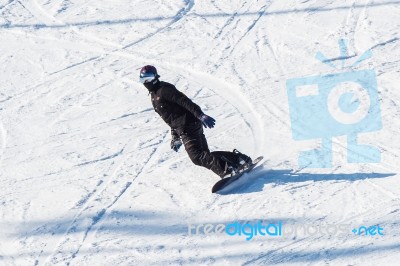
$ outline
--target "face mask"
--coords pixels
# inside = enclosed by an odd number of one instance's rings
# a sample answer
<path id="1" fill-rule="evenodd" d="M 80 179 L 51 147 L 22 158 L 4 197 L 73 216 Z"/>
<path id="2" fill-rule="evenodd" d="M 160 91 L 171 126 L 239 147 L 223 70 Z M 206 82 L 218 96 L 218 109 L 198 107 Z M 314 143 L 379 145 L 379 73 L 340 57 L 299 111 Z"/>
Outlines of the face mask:
<path id="1" fill-rule="evenodd" d="M 158 79 L 156 79 L 150 82 L 143 83 L 144 86 L 151 92 L 152 92 L 156 91 L 159 87 L 160 83 Z"/>

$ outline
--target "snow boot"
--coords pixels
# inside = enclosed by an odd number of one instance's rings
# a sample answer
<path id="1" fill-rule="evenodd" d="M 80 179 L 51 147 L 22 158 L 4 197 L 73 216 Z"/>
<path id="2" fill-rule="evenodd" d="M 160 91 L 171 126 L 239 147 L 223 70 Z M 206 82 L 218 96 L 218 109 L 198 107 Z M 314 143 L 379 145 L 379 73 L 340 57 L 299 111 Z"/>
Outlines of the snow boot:
<path id="1" fill-rule="evenodd" d="M 239 164 L 240 164 L 237 170 L 239 172 L 249 167 L 252 163 L 252 159 L 248 156 L 244 154 L 243 154 L 236 149 L 234 149 L 233 152 L 235 154 L 239 157 Z"/>

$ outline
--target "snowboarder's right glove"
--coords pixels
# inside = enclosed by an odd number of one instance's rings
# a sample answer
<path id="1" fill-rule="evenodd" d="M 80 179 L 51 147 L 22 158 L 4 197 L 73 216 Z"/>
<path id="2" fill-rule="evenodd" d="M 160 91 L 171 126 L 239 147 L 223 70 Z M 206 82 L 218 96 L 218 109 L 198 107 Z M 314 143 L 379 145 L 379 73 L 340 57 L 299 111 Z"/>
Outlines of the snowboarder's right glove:
<path id="1" fill-rule="evenodd" d="M 204 114 L 202 114 L 200 118 L 200 119 L 203 124 L 205 128 L 213 128 L 215 124 L 215 119 L 211 117 Z"/>
<path id="2" fill-rule="evenodd" d="M 181 139 L 178 137 L 173 136 L 173 137 L 170 144 L 171 149 L 172 149 L 176 152 L 178 152 L 179 148 L 181 147 L 182 143 Z"/>

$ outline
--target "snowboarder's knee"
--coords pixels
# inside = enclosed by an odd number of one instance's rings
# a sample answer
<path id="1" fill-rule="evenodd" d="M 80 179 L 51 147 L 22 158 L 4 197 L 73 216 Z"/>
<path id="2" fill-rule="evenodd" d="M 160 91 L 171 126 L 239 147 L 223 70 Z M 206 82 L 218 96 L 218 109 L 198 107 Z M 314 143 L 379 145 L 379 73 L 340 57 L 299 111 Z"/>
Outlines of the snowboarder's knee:
<path id="1" fill-rule="evenodd" d="M 207 158 L 209 154 L 205 151 L 201 152 L 195 154 L 192 154 L 189 156 L 191 160 L 195 165 L 202 166 L 207 166 L 207 162 L 208 162 Z"/>
<path id="2" fill-rule="evenodd" d="M 190 157 L 191 160 L 195 165 L 202 166 L 202 159 L 201 161 L 200 156 L 196 156 L 194 157 Z"/>

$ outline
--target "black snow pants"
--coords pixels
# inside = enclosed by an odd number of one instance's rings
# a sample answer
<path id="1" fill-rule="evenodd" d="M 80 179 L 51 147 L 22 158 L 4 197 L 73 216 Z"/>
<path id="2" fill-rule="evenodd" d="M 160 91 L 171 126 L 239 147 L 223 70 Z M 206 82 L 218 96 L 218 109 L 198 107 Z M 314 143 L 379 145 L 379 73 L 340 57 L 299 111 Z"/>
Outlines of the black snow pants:
<path id="1" fill-rule="evenodd" d="M 180 135 L 183 143 L 188 154 L 193 163 L 199 166 L 202 166 L 213 171 L 215 173 L 222 178 L 226 175 L 228 166 L 233 164 L 238 166 L 240 159 L 238 155 L 232 152 L 224 151 L 218 151 L 210 152 L 205 136 L 203 132 L 203 127 L 201 122 L 191 125 L 186 127 L 182 131 Z"/>

